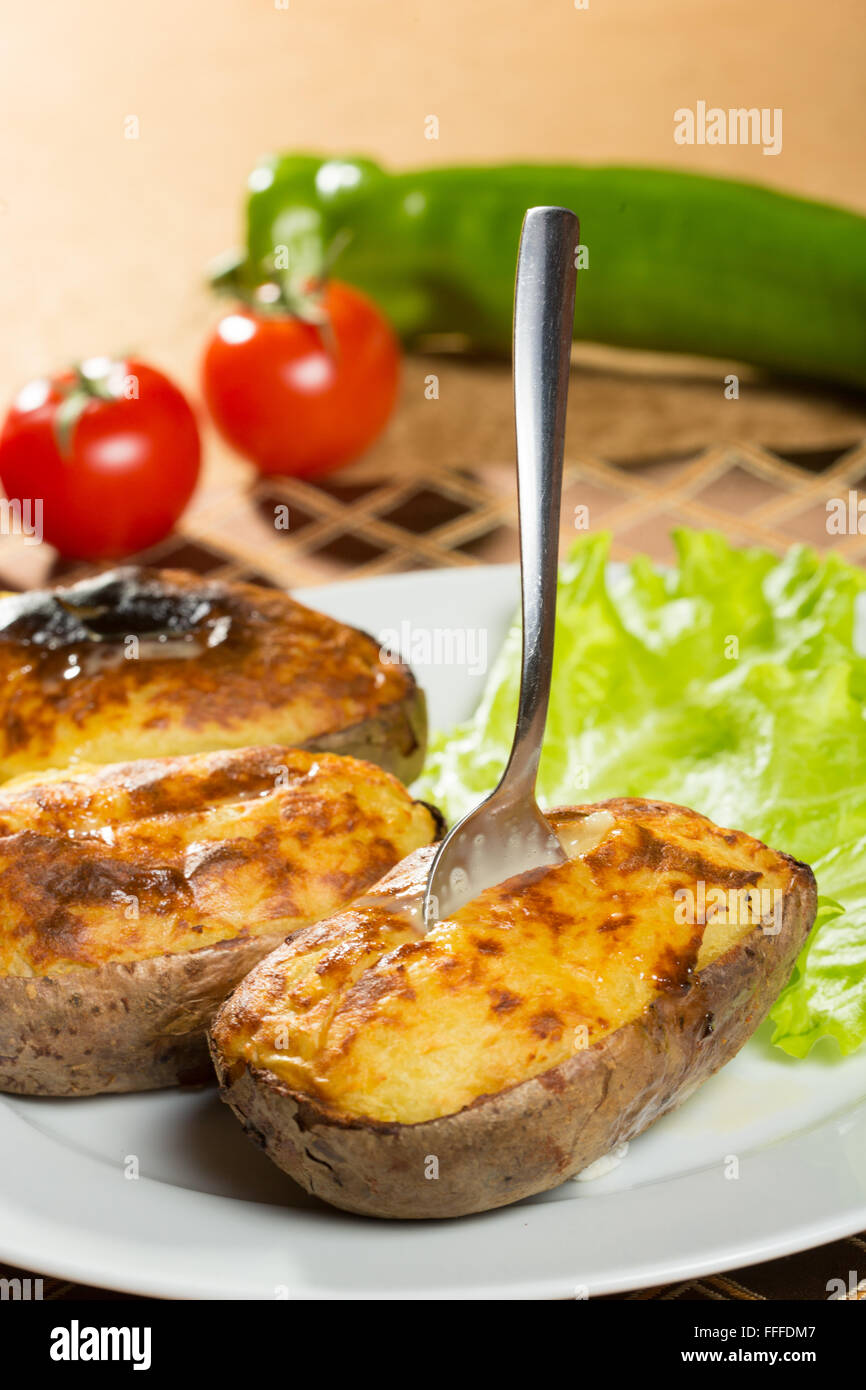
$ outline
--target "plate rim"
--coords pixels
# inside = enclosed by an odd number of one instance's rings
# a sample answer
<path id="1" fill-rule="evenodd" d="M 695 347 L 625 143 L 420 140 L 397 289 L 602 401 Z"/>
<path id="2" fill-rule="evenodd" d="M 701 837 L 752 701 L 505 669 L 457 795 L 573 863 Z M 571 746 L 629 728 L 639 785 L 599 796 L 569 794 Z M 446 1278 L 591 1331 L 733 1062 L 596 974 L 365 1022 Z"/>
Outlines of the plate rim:
<path id="1" fill-rule="evenodd" d="M 826 1141 L 831 1140 L 830 1152 L 838 1155 L 839 1117 L 833 1117 L 795 1136 L 764 1147 L 749 1157 L 757 1172 L 749 1210 L 732 1204 L 741 1227 L 734 1236 L 719 1206 L 706 1206 L 706 1196 L 718 1179 L 708 1165 L 686 1173 L 568 1202 L 523 1202 L 457 1221 L 386 1222 L 322 1209 L 300 1210 L 181 1188 L 158 1179 L 140 1178 L 133 1187 L 147 1198 L 141 1220 L 155 1230 L 162 1205 L 184 1206 L 195 1221 L 228 1204 L 232 1216 L 241 1212 L 249 1237 L 278 1223 L 315 1227 L 325 1215 L 330 1225 L 368 1232 L 373 1242 L 413 1240 L 416 1232 L 448 1233 L 471 1235 L 474 1246 L 511 1244 L 520 1227 L 543 1226 L 561 1249 L 591 1213 L 603 1229 L 607 1203 L 652 1208 L 660 1188 L 678 1190 L 680 1221 L 698 1226 L 709 1212 L 720 1232 L 706 1247 L 673 1255 L 660 1248 L 631 1266 L 624 1255 L 622 1268 L 592 1279 L 589 1298 L 691 1280 L 788 1255 L 843 1238 L 866 1227 L 866 1193 L 832 1212 L 802 1211 L 794 1222 L 762 1234 L 753 1224 L 766 1217 L 767 1198 L 783 1177 L 774 1163 L 777 1149 L 801 1149 L 822 1171 L 822 1182 L 786 1196 L 785 1202 L 815 1202 L 845 1173 L 828 1173 Z M 38 1229 L 36 1246 L 8 1239 L 8 1227 L 17 1220 L 9 1195 L 16 1185 L 7 1181 L 0 1196 L 0 1259 L 48 1275 L 146 1297 L 215 1300 L 271 1299 L 267 1283 L 240 1278 L 229 1288 L 223 1273 L 203 1278 L 204 1262 L 187 1249 L 163 1251 L 174 1270 L 155 1281 L 144 1269 L 109 1267 L 98 1253 L 42 1255 L 47 1233 Z M 288 1300 L 456 1300 L 553 1300 L 574 1298 L 581 1281 L 571 1276 L 526 1271 L 465 1289 L 448 1282 L 407 1288 L 406 1260 L 398 1249 L 400 1282 L 342 1291 L 305 1282 L 273 1279 L 269 1288 L 286 1287 Z M 57 1150 L 71 1186 L 99 1198 L 108 1161 L 69 1147 L 17 1111 L 29 1099 L 3 1096 L 0 1114 L 11 1114 L 13 1126 L 37 1136 L 37 1141 L 20 1147 L 17 1158 L 27 1175 L 46 1166 L 57 1177 L 58 1160 L 50 1151 Z M 845 1113 L 866 1153 L 866 1097 Z M 98 1246 L 116 1245 L 119 1260 L 131 1256 L 112 1228 L 98 1232 Z M 793 1170 L 798 1182 L 810 1174 L 812 1164 L 804 1162 Z M 42 1227 L 52 1213 L 41 1211 Z"/>

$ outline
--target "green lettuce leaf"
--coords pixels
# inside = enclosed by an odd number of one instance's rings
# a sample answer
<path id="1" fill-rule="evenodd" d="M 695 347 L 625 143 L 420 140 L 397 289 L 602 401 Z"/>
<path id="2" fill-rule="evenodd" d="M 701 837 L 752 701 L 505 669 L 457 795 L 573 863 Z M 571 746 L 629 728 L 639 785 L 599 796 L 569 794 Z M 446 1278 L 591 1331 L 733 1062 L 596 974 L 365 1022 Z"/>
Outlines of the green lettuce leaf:
<path id="1" fill-rule="evenodd" d="M 855 609 L 866 575 L 833 554 L 823 558 L 807 547 L 794 547 L 781 559 L 762 549 L 737 550 L 717 532 L 676 531 L 677 565 L 660 571 L 646 557 L 610 570 L 607 534 L 579 540 L 560 575 L 552 697 L 539 778 L 539 799 L 546 807 L 619 795 L 657 797 L 691 806 L 723 825 L 735 826 L 813 865 L 825 902 L 791 981 L 773 1008 L 774 1042 L 794 1056 L 804 1056 L 819 1037 L 832 1036 L 847 1053 L 866 1040 L 866 659 L 855 650 Z M 512 626 L 473 719 L 433 741 L 422 781 L 423 791 L 453 821 L 496 784 L 511 742 L 519 681 L 520 629 Z"/>

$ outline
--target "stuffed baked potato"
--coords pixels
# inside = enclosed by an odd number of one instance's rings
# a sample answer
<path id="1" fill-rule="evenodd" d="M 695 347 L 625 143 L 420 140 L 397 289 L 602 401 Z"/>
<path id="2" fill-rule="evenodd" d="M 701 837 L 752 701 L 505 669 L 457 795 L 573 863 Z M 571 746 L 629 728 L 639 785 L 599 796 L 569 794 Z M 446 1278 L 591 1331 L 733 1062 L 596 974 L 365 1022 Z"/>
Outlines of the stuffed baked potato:
<path id="1" fill-rule="evenodd" d="M 127 763 L 14 779 L 0 789 L 0 1090 L 22 1094 L 75 1095 L 138 1090 L 213 1078 L 203 1031 L 220 1001 L 256 962 L 292 930 L 337 911 L 413 849 L 431 843 L 442 826 L 437 813 L 411 798 L 399 781 L 376 766 L 347 757 L 270 746 Z"/>
<path id="2" fill-rule="evenodd" d="M 570 850 L 567 864 L 526 874 L 487 891 L 422 937 L 415 915 L 434 850 L 421 848 L 393 870 L 363 899 L 333 918 L 298 932 L 256 966 L 221 1009 L 212 1025 L 211 1048 L 224 1096 L 253 1140 L 305 1189 L 348 1211 L 387 1217 L 450 1217 L 500 1206 L 560 1184 L 638 1133 L 681 1101 L 741 1049 L 783 987 L 815 916 L 815 883 L 809 868 L 742 833 L 721 829 L 694 811 L 657 802 L 622 799 L 552 812 L 548 818 Z"/>
<path id="3" fill-rule="evenodd" d="M 426 737 L 425 700 L 407 666 L 384 657 L 374 638 L 302 606 L 280 591 L 173 571 L 150 571 L 127 566 L 75 584 L 0 597 L 0 779 L 78 761 L 99 763 L 273 743 L 339 752 L 375 762 L 408 783 L 420 772 Z"/>

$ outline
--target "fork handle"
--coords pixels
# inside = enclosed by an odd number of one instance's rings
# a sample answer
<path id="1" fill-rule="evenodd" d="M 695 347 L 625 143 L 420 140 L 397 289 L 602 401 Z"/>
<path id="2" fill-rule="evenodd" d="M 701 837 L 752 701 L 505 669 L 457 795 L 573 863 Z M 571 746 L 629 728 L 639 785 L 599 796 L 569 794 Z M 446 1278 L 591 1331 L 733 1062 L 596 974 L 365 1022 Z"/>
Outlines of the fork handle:
<path id="1" fill-rule="evenodd" d="M 522 660 L 519 704 L 514 741 L 502 783 L 517 784 L 533 795 L 548 709 L 554 643 L 562 473 L 570 356 L 573 328 L 579 222 L 573 211 L 558 207 L 529 208 L 523 221 L 516 277 L 513 340 L 513 357 L 522 595 Z"/>

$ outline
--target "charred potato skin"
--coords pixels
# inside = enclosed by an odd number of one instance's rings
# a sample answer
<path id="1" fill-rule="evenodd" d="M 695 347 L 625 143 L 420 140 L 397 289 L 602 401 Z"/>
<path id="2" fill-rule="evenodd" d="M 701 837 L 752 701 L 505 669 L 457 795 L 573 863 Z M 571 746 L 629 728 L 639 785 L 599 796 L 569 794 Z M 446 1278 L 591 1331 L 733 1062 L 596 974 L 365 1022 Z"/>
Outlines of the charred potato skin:
<path id="1" fill-rule="evenodd" d="M 0 779 L 80 761 L 108 763 L 161 754 L 175 755 L 270 743 L 345 753 L 374 762 L 408 784 L 420 773 L 427 734 L 425 699 L 407 665 L 384 659 L 375 637 L 311 610 L 284 593 L 251 584 L 215 580 L 182 571 L 143 569 L 129 565 L 68 586 L 0 597 Z M 129 639 L 141 641 L 139 660 L 125 660 Z M 168 656 L 169 651 L 186 652 L 194 661 Z"/>
<path id="2" fill-rule="evenodd" d="M 733 1058 L 755 1031 L 784 986 L 815 917 L 817 887 L 810 867 L 782 854 L 791 871 L 791 884 L 784 900 L 780 930 L 771 936 L 758 926 L 676 992 L 659 995 L 641 1016 L 543 1074 L 494 1095 L 483 1095 L 457 1113 L 407 1126 L 350 1118 L 291 1088 L 271 1073 L 234 1060 L 228 1067 L 211 1032 L 209 1043 L 222 1094 L 254 1143 L 308 1192 L 351 1213 L 396 1219 L 450 1218 L 497 1208 L 560 1185 L 682 1103 L 699 1085 Z M 438 1177 L 427 1178 L 431 1159 L 436 1159 Z"/>

